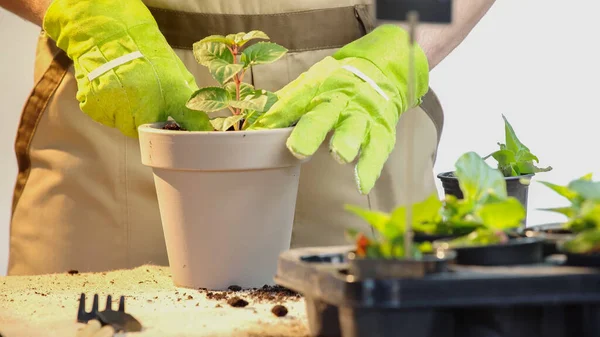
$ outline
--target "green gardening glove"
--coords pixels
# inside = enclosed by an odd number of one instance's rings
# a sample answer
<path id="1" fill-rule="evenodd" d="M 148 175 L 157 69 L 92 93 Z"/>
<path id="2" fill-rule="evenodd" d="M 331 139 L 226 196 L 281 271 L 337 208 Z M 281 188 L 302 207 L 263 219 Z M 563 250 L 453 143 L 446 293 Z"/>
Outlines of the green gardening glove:
<path id="1" fill-rule="evenodd" d="M 146 6 L 139 0 L 53 0 L 44 16 L 43 29 L 74 62 L 75 74 L 78 87 L 77 98 L 83 111 L 96 121 L 108 126 L 117 128 L 126 136 L 137 137 L 137 126 L 146 123 L 166 121 L 169 116 L 176 120 L 183 128 L 190 130 L 213 130 L 208 117 L 205 113 L 190 110 L 185 107 L 187 100 L 198 88 L 193 77 L 169 45 L 159 29 L 155 20 Z"/>
<path id="2" fill-rule="evenodd" d="M 248 129 L 253 130 L 287 127 L 298 122 L 287 142 L 288 149 L 298 158 L 311 157 L 320 146 L 330 131 L 334 131 L 330 144 L 331 155 L 342 164 L 353 162 L 358 155 L 355 176 L 359 191 L 363 194 L 369 193 L 381 173 L 383 167 L 394 147 L 396 138 L 396 126 L 401 114 L 413 106 L 408 107 L 411 101 L 416 106 L 428 90 L 429 66 L 425 53 L 416 44 L 414 49 L 415 65 L 415 98 L 408 100 L 409 34 L 401 28 L 393 25 L 383 25 L 361 38 L 343 47 L 331 57 L 327 57 L 313 66 L 306 72 L 277 92 L 278 101 Z"/>

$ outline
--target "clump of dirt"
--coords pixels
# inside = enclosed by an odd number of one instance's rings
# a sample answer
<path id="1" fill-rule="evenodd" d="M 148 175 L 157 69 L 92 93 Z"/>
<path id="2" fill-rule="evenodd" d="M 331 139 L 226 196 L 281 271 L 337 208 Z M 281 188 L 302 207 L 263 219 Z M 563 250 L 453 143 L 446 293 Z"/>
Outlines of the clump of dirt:
<path id="1" fill-rule="evenodd" d="M 80 273 L 77 271 L 79 270 L 70 270 L 69 269 L 68 274 L 73 275 Z"/>
<path id="2" fill-rule="evenodd" d="M 250 292 L 250 297 L 256 300 L 261 301 L 273 301 L 280 302 L 288 300 L 299 300 L 301 297 L 301 295 L 291 290 L 281 286 L 276 285 L 274 286 L 264 285 L 262 288 L 254 290 Z"/>
<path id="3" fill-rule="evenodd" d="M 287 315 L 288 311 L 286 307 L 282 305 L 276 305 L 272 308 L 271 312 L 276 316 L 279 317 L 283 317 Z"/>
<path id="4" fill-rule="evenodd" d="M 211 300 L 224 300 L 228 299 L 227 293 L 219 292 L 210 292 L 210 291 L 206 293 L 206 297 Z"/>
<path id="5" fill-rule="evenodd" d="M 228 304 L 233 307 L 246 307 L 249 303 L 245 300 L 239 297 L 235 296 L 227 301 Z"/>
<path id="6" fill-rule="evenodd" d="M 240 286 L 236 285 L 232 285 L 228 287 L 228 290 L 235 292 L 241 291 L 243 289 Z"/>
<path id="7" fill-rule="evenodd" d="M 177 123 L 171 122 L 169 122 L 164 125 L 162 129 L 166 130 L 181 131 L 186 131 L 184 128 L 180 127 Z"/>

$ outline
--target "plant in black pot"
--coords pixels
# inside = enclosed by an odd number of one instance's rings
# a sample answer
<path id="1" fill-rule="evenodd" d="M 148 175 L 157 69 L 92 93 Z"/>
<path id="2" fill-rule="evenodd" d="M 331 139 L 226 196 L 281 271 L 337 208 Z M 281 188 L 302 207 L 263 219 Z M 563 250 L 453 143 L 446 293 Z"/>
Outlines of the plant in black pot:
<path id="1" fill-rule="evenodd" d="M 503 116 L 505 127 L 505 143 L 498 143 L 499 149 L 488 155 L 483 158 L 485 160 L 491 157 L 496 160 L 498 169 L 504 177 L 508 196 L 514 197 L 522 203 L 526 213 L 528 200 L 528 188 L 531 178 L 537 173 L 551 171 L 552 167 L 541 168 L 536 166 L 539 161 L 538 157 L 531 153 L 528 147 L 523 144 L 518 138 L 513 128 L 504 115 Z M 452 195 L 462 200 L 463 195 L 458 183 L 458 179 L 453 171 L 440 173 L 438 176 L 442 183 L 446 195 Z M 526 214 L 522 222 L 524 226 L 526 223 Z"/>
<path id="2" fill-rule="evenodd" d="M 568 218 L 565 222 L 556 227 L 533 229 L 525 233 L 529 236 L 538 236 L 544 238 L 548 244 L 554 244 L 558 253 L 564 253 L 567 257 L 567 264 L 572 265 L 600 267 L 600 182 L 592 181 L 592 173 L 571 181 L 568 185 L 562 186 L 547 182 L 540 182 L 568 200 L 570 205 L 563 207 L 550 208 L 542 210 L 560 213 Z"/>
<path id="3" fill-rule="evenodd" d="M 371 278 L 381 279 L 400 278 L 415 278 L 422 277 L 428 274 L 445 271 L 448 263 L 454 259 L 455 253 L 451 251 L 434 252 L 430 242 L 416 243 L 408 252 L 405 246 L 406 224 L 406 206 L 398 207 L 390 213 L 386 213 L 365 209 L 347 204 L 346 209 L 369 223 L 375 231 L 374 235 L 370 235 L 351 229 L 346 230 L 347 238 L 355 244 L 354 249 L 348 256 L 351 274 L 358 279 Z M 442 204 L 436 193 L 434 193 L 425 200 L 412 206 L 413 228 L 416 229 L 422 226 L 435 226 L 440 220 L 440 211 Z"/>
<path id="4" fill-rule="evenodd" d="M 526 216 L 525 208 L 518 199 L 507 194 L 506 182 L 501 172 L 488 165 L 480 156 L 473 152 L 468 152 L 461 156 L 456 163 L 455 173 L 463 198 L 459 199 L 453 195 L 447 195 L 442 211 L 442 225 L 448 228 L 471 228 L 470 233 L 450 239 L 434 241 L 433 246 L 437 249 L 448 249 L 457 251 L 457 264 L 476 265 L 508 265 L 527 264 L 541 262 L 543 258 L 542 249 L 542 240 L 536 238 L 518 237 L 514 235 L 516 228 L 520 227 L 522 219 Z"/>

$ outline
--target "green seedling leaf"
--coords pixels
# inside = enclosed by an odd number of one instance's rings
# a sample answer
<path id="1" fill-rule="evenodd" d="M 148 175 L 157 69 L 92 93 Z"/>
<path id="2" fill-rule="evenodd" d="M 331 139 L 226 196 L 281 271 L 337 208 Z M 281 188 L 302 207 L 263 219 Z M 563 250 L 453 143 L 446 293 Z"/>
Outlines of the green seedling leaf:
<path id="1" fill-rule="evenodd" d="M 211 118 L 211 122 L 216 131 L 226 131 L 245 117 L 242 113 L 238 115 L 234 115 L 226 117 L 219 117 L 212 119 Z"/>
<path id="2" fill-rule="evenodd" d="M 580 254 L 596 253 L 596 252 L 600 251 L 600 229 L 590 229 L 582 232 L 578 234 L 572 239 L 565 242 L 562 246 L 563 250 L 571 253 Z"/>
<path id="3" fill-rule="evenodd" d="M 507 199 L 490 203 L 483 204 L 477 209 L 476 214 L 481 220 L 486 227 L 498 230 L 503 230 L 518 227 L 520 226 L 520 222 L 525 218 L 526 214 L 524 207 L 516 198 L 508 197 Z"/>
<path id="4" fill-rule="evenodd" d="M 255 98 L 252 96 L 248 96 L 243 100 L 235 101 L 237 100 L 231 100 L 229 103 L 230 106 L 234 108 L 246 110 L 264 111 L 264 108 L 267 102 L 267 96 L 263 95 Z"/>
<path id="5" fill-rule="evenodd" d="M 576 180 L 569 183 L 568 188 L 572 191 L 576 193 L 584 199 L 589 200 L 600 201 L 600 182 L 596 182 L 581 180 Z"/>
<path id="6" fill-rule="evenodd" d="M 570 207 L 556 207 L 554 208 L 538 208 L 538 210 L 551 212 L 558 213 L 564 215 L 568 217 L 571 217 L 575 215 L 575 211 Z"/>
<path id="7" fill-rule="evenodd" d="M 467 202 L 478 202 L 492 194 L 500 198 L 506 198 L 507 194 L 506 189 L 506 184 L 503 175 L 497 170 L 489 166 L 479 155 L 474 152 L 468 152 L 461 156 L 455 164 L 456 170 L 455 174 L 459 181 L 459 185 Z"/>
<path id="8" fill-rule="evenodd" d="M 440 210 L 444 204 L 438 198 L 437 192 L 434 192 L 421 202 L 413 204 L 412 221 L 413 229 L 418 230 L 422 228 L 426 229 L 433 224 L 437 224 L 441 219 Z M 388 225 L 398 229 L 398 233 L 403 234 L 406 227 L 406 206 L 400 206 L 393 211 Z M 393 238 L 385 236 L 389 239 Z"/>
<path id="9" fill-rule="evenodd" d="M 269 42 L 259 42 L 245 49 L 242 53 L 241 57 L 241 61 L 245 67 L 261 64 L 265 64 L 273 62 L 277 60 L 283 56 L 289 50 L 277 44 Z"/>
<path id="10" fill-rule="evenodd" d="M 216 60 L 208 67 L 212 77 L 222 85 L 229 81 L 237 74 L 243 69 L 243 64 L 232 64 L 226 63 L 220 60 Z"/>
<path id="11" fill-rule="evenodd" d="M 484 228 L 481 228 L 476 230 L 465 236 L 463 236 L 453 239 L 448 242 L 448 247 L 451 248 L 467 247 L 472 246 L 481 246 L 501 243 L 507 241 L 507 236 L 503 232 Z"/>
<path id="12" fill-rule="evenodd" d="M 381 212 L 377 211 L 373 211 L 361 208 L 362 207 L 351 205 L 346 205 L 345 208 L 348 211 L 358 216 L 371 225 L 375 229 L 381 233 L 385 233 L 386 225 L 388 223 L 390 218 L 388 214 Z"/>
<path id="13" fill-rule="evenodd" d="M 262 111 L 248 110 L 247 111 L 246 125 L 245 128 L 247 128 L 254 124 L 258 118 L 259 118 L 271 108 L 278 100 L 278 98 L 276 94 L 271 92 L 265 91 L 265 95 L 267 96 L 267 101 Z"/>
<path id="14" fill-rule="evenodd" d="M 551 189 L 555 192 L 562 196 L 570 201 L 572 201 L 579 196 L 578 195 L 578 194 L 570 189 L 568 186 L 562 186 L 545 181 L 537 181 L 540 183 Z"/>
<path id="15" fill-rule="evenodd" d="M 206 37 L 196 43 L 198 44 L 202 44 L 212 42 L 225 44 L 229 46 L 233 46 L 236 42 L 234 40 L 224 36 L 220 35 L 213 35 Z"/>
<path id="16" fill-rule="evenodd" d="M 216 87 L 206 87 L 200 89 L 194 93 L 190 99 L 186 104 L 189 109 L 207 112 L 219 111 L 223 109 L 227 108 L 230 98 L 226 90 L 222 88 Z"/>
<path id="17" fill-rule="evenodd" d="M 503 119 L 505 123 L 505 133 L 506 145 L 507 149 L 515 153 L 519 153 L 519 152 L 524 150 L 528 152 L 530 151 L 526 146 L 521 143 L 516 134 L 513 128 L 504 115 L 502 115 Z"/>
<path id="18" fill-rule="evenodd" d="M 244 45 L 248 42 L 255 39 L 261 39 L 268 40 L 270 39 L 268 35 L 261 31 L 255 30 L 254 30 L 247 33 L 243 32 L 239 32 L 241 33 L 227 35 L 227 38 L 233 40 L 236 45 L 240 46 L 240 47 Z"/>

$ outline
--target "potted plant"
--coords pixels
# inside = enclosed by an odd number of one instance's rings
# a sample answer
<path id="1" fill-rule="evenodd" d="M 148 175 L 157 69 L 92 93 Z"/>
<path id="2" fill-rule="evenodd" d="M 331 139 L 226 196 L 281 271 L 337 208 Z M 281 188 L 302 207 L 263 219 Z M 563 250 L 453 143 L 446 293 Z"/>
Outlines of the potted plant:
<path id="1" fill-rule="evenodd" d="M 540 262 L 543 258 L 542 249 L 542 241 L 534 238 L 525 238 L 515 237 L 514 230 L 520 226 L 522 220 L 525 216 L 525 209 L 519 200 L 507 194 L 506 182 L 500 171 L 489 166 L 480 156 L 473 152 L 467 152 L 457 160 L 455 173 L 461 192 L 464 196 L 461 200 L 453 195 L 447 195 L 442 211 L 442 225 L 447 228 L 468 228 L 472 232 L 454 238 L 434 241 L 432 245 L 438 249 L 451 249 L 457 251 L 457 263 L 472 265 L 505 265 L 524 264 Z"/>
<path id="2" fill-rule="evenodd" d="M 528 187 L 531 179 L 536 173 L 551 171 L 552 167 L 541 168 L 536 166 L 539 160 L 518 138 L 513 128 L 504 115 L 502 115 L 505 126 L 505 143 L 498 143 L 499 149 L 483 158 L 485 160 L 492 157 L 496 160 L 498 169 L 504 177 L 508 196 L 514 197 L 519 200 L 527 212 L 528 196 Z M 460 199 L 463 197 L 462 193 L 459 187 L 458 180 L 454 173 L 453 171 L 438 173 L 438 177 L 441 181 L 446 195 L 452 195 Z M 526 215 L 522 222 L 526 226 Z"/>
<path id="3" fill-rule="evenodd" d="M 597 233 L 600 226 L 600 182 L 593 182 L 591 173 L 571 181 L 566 186 L 554 184 L 546 181 L 539 181 L 569 201 L 570 205 L 563 207 L 540 209 L 564 215 L 568 220 L 557 224 L 536 226 L 523 231 L 524 235 L 532 237 L 538 237 L 546 239 L 548 254 L 561 252 L 568 254 L 571 261 L 580 260 L 584 262 L 590 259 L 590 254 L 595 254 L 599 248 L 597 240 Z M 597 260 L 597 256 L 592 256 Z"/>
<path id="4" fill-rule="evenodd" d="M 257 287 L 271 283 L 276 270 L 278 254 L 289 249 L 302 159 L 295 158 L 287 149 L 285 144 L 294 126 L 278 129 L 254 131 L 246 129 L 278 100 L 276 95 L 243 82 L 245 73 L 249 67 L 276 61 L 286 53 L 287 49 L 274 43 L 263 41 L 251 44 L 255 40 L 269 40 L 268 36 L 259 30 L 223 36 L 217 35 L 207 37 L 193 44 L 194 55 L 199 64 L 207 67 L 218 86 L 203 87 L 196 91 L 186 105 L 197 114 L 210 114 L 213 131 L 186 131 L 173 122 L 141 125 L 139 129 L 142 162 L 153 169 L 154 178 L 170 266 L 175 284 L 182 287 L 224 289 L 233 284 L 245 287 Z"/>
<path id="5" fill-rule="evenodd" d="M 379 279 L 406 278 L 419 278 L 427 274 L 445 271 L 448 263 L 454 260 L 456 254 L 451 251 L 445 251 L 434 254 L 430 241 L 413 245 L 411 251 L 406 250 L 404 238 L 406 234 L 406 206 L 398 207 L 390 213 L 375 211 L 351 205 L 346 205 L 346 210 L 355 214 L 371 225 L 377 233 L 377 237 L 370 236 L 352 229 L 346 229 L 347 238 L 354 244 L 355 248 L 349 253 L 348 257 L 350 268 L 349 272 L 358 279 L 372 278 Z M 413 223 L 429 224 L 438 221 L 441 204 L 435 192 L 425 200 L 413 205 Z"/>

